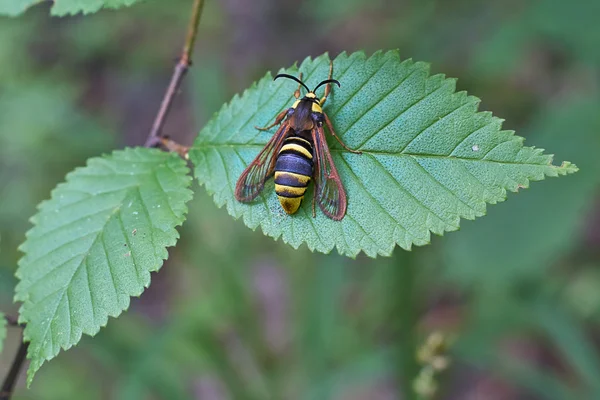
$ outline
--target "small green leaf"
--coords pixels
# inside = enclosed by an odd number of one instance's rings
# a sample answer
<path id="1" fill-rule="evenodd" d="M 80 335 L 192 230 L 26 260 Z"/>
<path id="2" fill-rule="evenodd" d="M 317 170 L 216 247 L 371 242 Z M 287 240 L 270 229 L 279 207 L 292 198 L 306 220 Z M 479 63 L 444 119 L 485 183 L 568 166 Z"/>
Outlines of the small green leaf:
<path id="1" fill-rule="evenodd" d="M 2 353 L 4 341 L 6 337 L 7 331 L 5 315 L 1 312 L 0 313 L 0 354 Z"/>
<path id="2" fill-rule="evenodd" d="M 52 198 L 39 206 L 39 211 L 32 219 L 34 225 L 20 249 L 25 253 L 20 261 L 17 276 L 21 280 L 17 286 L 15 300 L 23 302 L 20 311 L 20 322 L 27 324 L 24 333 L 25 340 L 30 341 L 28 356 L 31 360 L 28 376 L 28 384 L 44 361 L 54 358 L 61 349 L 69 349 L 81 339 L 82 334 L 95 335 L 107 322 L 109 316 L 116 317 L 129 306 L 130 296 L 139 296 L 150 283 L 150 272 L 157 271 L 168 256 L 166 248 L 175 244 L 179 236 L 175 228 L 183 222 L 187 209 L 185 204 L 191 197 L 189 172 L 184 161 L 175 155 L 152 149 L 135 148 L 118 151 L 109 156 L 90 159 L 87 166 L 67 175 L 67 179 L 52 192 Z"/>
<path id="3" fill-rule="evenodd" d="M 339 135 L 348 146 L 362 150 L 362 156 L 343 151 L 335 141 L 329 141 L 333 158 L 348 195 L 348 212 L 341 222 L 332 221 L 317 210 L 316 218 L 312 218 L 312 188 L 307 191 L 306 200 L 296 215 L 288 216 L 281 210 L 270 179 L 261 195 L 251 205 L 236 202 L 233 193 L 236 180 L 274 133 L 257 131 L 253 126 L 264 126 L 272 122 L 276 114 L 292 105 L 296 84 L 284 79 L 273 82 L 270 74 L 221 109 L 200 133 L 190 153 L 198 179 L 214 197 L 218 207 L 226 204 L 228 212 L 236 218 L 243 217 L 244 223 L 252 229 L 260 226 L 266 235 L 281 239 L 296 248 L 305 242 L 311 250 L 330 252 L 335 246 L 342 255 L 355 256 L 362 250 L 369 256 L 389 255 L 397 244 L 405 249 L 429 243 L 431 232 L 439 235 L 458 229 L 460 218 L 473 219 L 486 213 L 486 204 L 505 200 L 507 192 L 529 187 L 529 182 L 578 171 L 575 165 L 565 161 L 561 166 L 552 165 L 552 155 L 543 155 L 541 149 L 523 146 L 523 138 L 501 129 L 502 120 L 494 117 L 488 112 L 477 112 L 479 99 L 455 90 L 455 80 L 439 75 L 429 76 L 429 66 L 423 62 L 401 61 L 396 50 L 385 53 L 379 52 L 368 58 L 361 52 L 350 55 L 343 53 L 335 59 L 333 77 L 340 81 L 341 88 L 335 87 L 324 108 Z M 309 88 L 328 76 L 329 58 L 326 54 L 314 59 L 306 59 L 300 67 L 280 71 L 297 75 L 300 69 Z"/>
<path id="4" fill-rule="evenodd" d="M 71 14 L 76 14 L 80 12 L 86 14 L 97 12 L 102 8 L 110 8 L 114 9 L 134 4 L 141 0 L 54 0 L 51 10 L 51 14 L 57 16 L 63 16 Z M 45 0 L 0 0 L 0 15 L 16 16 L 22 13 L 32 6 L 43 2 Z"/>

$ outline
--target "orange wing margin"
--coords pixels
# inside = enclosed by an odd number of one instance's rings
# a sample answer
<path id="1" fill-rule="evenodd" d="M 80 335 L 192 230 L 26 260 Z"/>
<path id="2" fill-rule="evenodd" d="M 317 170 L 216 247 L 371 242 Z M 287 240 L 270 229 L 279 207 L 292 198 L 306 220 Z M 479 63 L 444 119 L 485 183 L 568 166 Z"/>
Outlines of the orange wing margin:
<path id="1" fill-rule="evenodd" d="M 260 193 L 264 187 L 265 182 L 273 173 L 275 165 L 276 159 L 284 140 L 289 134 L 289 124 L 283 123 L 258 155 L 252 162 L 243 172 L 237 182 L 235 190 L 235 196 L 238 201 L 243 202 L 249 202 L 255 199 Z"/>
<path id="2" fill-rule="evenodd" d="M 315 198 L 324 214 L 334 220 L 340 220 L 345 216 L 347 205 L 347 199 L 345 191 L 339 175 L 336 169 L 327 144 L 323 126 L 313 129 L 312 134 L 313 144 L 317 162 L 315 164 Z"/>

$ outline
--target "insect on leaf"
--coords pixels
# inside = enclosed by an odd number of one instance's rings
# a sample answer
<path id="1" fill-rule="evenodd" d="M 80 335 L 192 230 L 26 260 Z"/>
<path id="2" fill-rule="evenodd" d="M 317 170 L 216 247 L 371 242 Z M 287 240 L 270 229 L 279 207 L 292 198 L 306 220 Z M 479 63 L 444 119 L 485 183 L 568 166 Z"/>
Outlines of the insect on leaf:
<path id="1" fill-rule="evenodd" d="M 150 283 L 150 272 L 157 271 L 168 256 L 166 248 L 175 244 L 179 236 L 175 228 L 182 223 L 187 209 L 185 203 L 191 198 L 190 179 L 185 162 L 175 155 L 153 149 L 136 148 L 117 151 L 108 156 L 90 159 L 88 165 L 67 175 L 66 182 L 58 185 L 52 193 L 51 199 L 41 203 L 38 213 L 32 218 L 33 225 L 20 249 L 24 252 L 16 275 L 21 280 L 17 286 L 15 300 L 23 303 L 20 310 L 20 323 L 26 323 L 24 339 L 31 342 L 27 353 L 31 361 L 28 373 L 28 384 L 44 361 L 54 358 L 61 349 L 68 349 L 80 341 L 82 334 L 95 335 L 107 322 L 109 316 L 115 317 L 128 308 L 131 296 L 139 296 Z"/>
<path id="2" fill-rule="evenodd" d="M 236 180 L 273 134 L 274 130 L 267 132 L 258 131 L 253 127 L 269 125 L 279 112 L 292 106 L 296 85 L 288 80 L 273 81 L 270 73 L 221 109 L 200 133 L 190 153 L 199 183 L 204 184 L 218 206 L 226 205 L 228 212 L 254 230 L 259 225 L 265 234 L 282 240 L 296 248 L 305 242 L 311 250 L 328 253 L 335 247 L 342 254 L 354 257 L 362 250 L 369 256 L 389 255 L 397 244 L 405 249 L 429 243 L 431 232 L 439 235 L 459 229 L 460 218 L 473 219 L 486 213 L 486 203 L 494 204 L 506 198 L 506 192 L 529 187 L 529 182 L 578 171 L 574 164 L 566 162 L 559 166 L 552 164 L 552 156 L 543 154 L 542 149 L 523 146 L 523 138 L 501 129 L 502 120 L 487 112 L 478 112 L 479 99 L 455 90 L 455 80 L 439 75 L 429 76 L 429 64 L 407 60 L 402 61 L 396 51 L 374 53 L 369 59 L 361 52 L 348 55 L 344 52 L 334 60 L 333 77 L 341 82 L 341 88 L 334 88 L 324 107 L 337 133 L 350 148 L 362 150 L 362 155 L 350 153 L 329 137 L 329 147 L 348 196 L 348 210 L 342 221 L 332 221 L 318 210 L 316 218 L 312 218 L 312 185 L 308 190 L 303 204 L 297 214 L 289 216 L 282 211 L 274 192 L 272 179 L 268 181 L 261 195 L 253 203 L 243 204 L 233 199 Z M 310 88 L 327 77 L 330 59 L 326 54 L 314 59 L 307 58 L 300 66 L 279 71 L 295 75 L 302 71 L 304 81 Z"/>

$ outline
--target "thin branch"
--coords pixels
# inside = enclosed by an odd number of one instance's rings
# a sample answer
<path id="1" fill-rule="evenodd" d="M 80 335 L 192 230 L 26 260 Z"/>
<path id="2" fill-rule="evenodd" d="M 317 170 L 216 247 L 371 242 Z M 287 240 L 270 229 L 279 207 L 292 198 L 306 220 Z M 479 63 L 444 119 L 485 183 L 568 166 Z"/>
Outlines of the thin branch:
<path id="1" fill-rule="evenodd" d="M 19 376 L 20 371 L 26 358 L 29 342 L 21 342 L 19 348 L 11 366 L 10 370 L 4 381 L 0 390 L 0 400 L 8 400 L 11 398 L 14 387 Z"/>
<path id="2" fill-rule="evenodd" d="M 145 147 L 154 147 L 161 143 L 161 133 L 162 129 L 165 123 L 166 117 L 174 99 L 181 85 L 183 79 L 192 62 L 191 62 L 193 50 L 197 35 L 200 18 L 202 12 L 204 0 L 194 0 L 192 15 L 188 28 L 187 38 L 180 58 L 176 65 L 169 85 L 166 91 L 149 135 L 145 143 Z"/>
<path id="3" fill-rule="evenodd" d="M 180 144 L 166 137 L 160 138 L 160 142 L 164 148 L 171 152 L 175 152 L 179 154 L 183 159 L 188 160 L 189 158 L 189 147 Z"/>

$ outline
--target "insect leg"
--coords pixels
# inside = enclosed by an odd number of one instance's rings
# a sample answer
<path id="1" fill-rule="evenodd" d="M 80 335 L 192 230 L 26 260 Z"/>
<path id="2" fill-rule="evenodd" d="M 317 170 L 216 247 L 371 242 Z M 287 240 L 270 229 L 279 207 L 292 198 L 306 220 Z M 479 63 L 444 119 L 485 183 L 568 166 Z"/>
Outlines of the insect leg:
<path id="1" fill-rule="evenodd" d="M 353 150 L 346 146 L 336 134 L 334 130 L 331 122 L 327 115 L 323 113 L 325 120 L 330 132 L 337 140 L 342 146 L 342 147 L 348 151 L 353 152 L 351 153 L 361 154 L 362 152 L 358 150 Z"/>
<path id="2" fill-rule="evenodd" d="M 299 98 L 301 94 L 300 92 L 301 86 L 300 82 L 297 89 L 294 93 L 294 96 L 297 100 Z M 299 74 L 299 80 L 302 81 L 303 74 L 301 71 Z"/>
<path id="3" fill-rule="evenodd" d="M 329 83 L 325 86 L 325 89 L 324 96 L 321 98 L 320 103 L 322 107 L 327 98 L 331 90 L 331 84 Z M 328 79 L 332 79 L 333 71 L 333 61 L 330 60 L 329 72 Z"/>
<path id="4" fill-rule="evenodd" d="M 260 131 L 265 131 L 270 129 L 275 126 L 280 124 L 284 119 L 285 118 L 288 111 L 287 108 L 277 115 L 274 123 L 268 126 L 263 128 L 256 126 L 255 125 L 255 129 L 262 130 Z"/>

